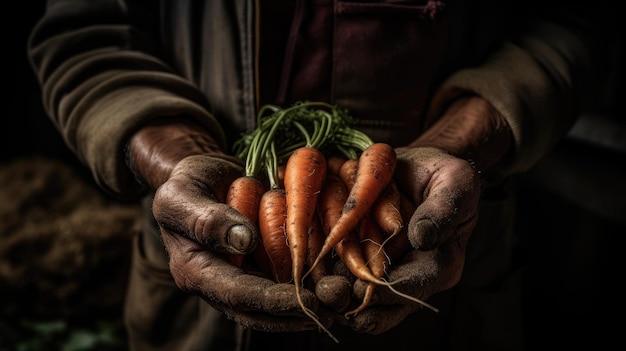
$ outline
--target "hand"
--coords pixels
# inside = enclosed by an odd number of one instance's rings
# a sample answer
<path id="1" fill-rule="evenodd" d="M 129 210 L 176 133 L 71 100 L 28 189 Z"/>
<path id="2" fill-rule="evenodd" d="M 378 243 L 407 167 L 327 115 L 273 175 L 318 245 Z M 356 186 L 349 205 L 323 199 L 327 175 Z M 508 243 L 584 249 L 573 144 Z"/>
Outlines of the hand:
<path id="1" fill-rule="evenodd" d="M 274 332 L 318 329 L 317 324 L 303 313 L 295 294 L 294 284 L 277 284 L 266 278 L 250 274 L 230 262 L 228 254 L 249 254 L 258 246 L 259 237 L 254 223 L 224 202 L 227 191 L 232 181 L 243 174 L 243 169 L 239 161 L 222 153 L 211 137 L 195 125 L 179 121 L 171 121 L 144 127 L 131 140 L 129 161 L 132 168 L 141 180 L 155 190 L 153 204 L 153 215 L 159 225 L 163 243 L 168 254 L 171 273 L 178 287 L 187 292 L 200 296 L 217 309 L 224 312 L 229 318 L 248 328 Z M 313 292 L 305 290 L 302 294 L 302 300 L 307 307 L 318 313 L 321 322 L 328 326 L 332 323 L 332 317 L 323 313 Z"/>
<path id="2" fill-rule="evenodd" d="M 393 288 L 423 301 L 434 294 L 451 288 L 459 282 L 464 266 L 466 246 L 477 223 L 481 181 L 498 173 L 498 168 L 512 156 L 513 135 L 505 119 L 490 103 L 478 96 L 455 89 L 440 92 L 435 98 L 431 112 L 435 121 L 422 135 L 407 147 L 396 149 L 398 160 L 395 179 L 400 189 L 412 200 L 415 207 L 406 226 L 406 238 L 410 243 L 410 250 L 399 263 L 392 263 L 386 280 L 398 282 Z M 350 320 L 338 320 L 349 325 L 356 331 L 379 334 L 397 325 L 407 316 L 424 306 L 399 295 L 384 287 L 376 287 L 372 305 Z M 362 298 L 367 284 L 357 280 L 354 285 L 354 294 L 358 301 Z"/>
<path id="3" fill-rule="evenodd" d="M 227 161 L 207 156 L 192 156 L 184 159 L 175 167 L 169 179 L 157 190 L 153 203 L 153 213 L 160 226 L 163 242 L 169 255 L 170 270 L 176 283 L 182 290 L 201 296 L 215 308 L 224 312 L 231 318 L 246 327 L 268 331 L 297 331 L 316 328 L 314 322 L 303 315 L 296 298 L 294 284 L 275 284 L 269 279 L 247 274 L 239 268 L 231 264 L 225 254 L 250 254 L 258 243 L 258 235 L 254 225 L 236 210 L 218 201 L 221 196 L 215 194 L 225 194 L 228 186 L 233 179 L 241 174 L 240 167 Z M 305 304 L 314 311 L 318 310 L 318 303 L 312 291 L 304 291 Z"/>
<path id="4" fill-rule="evenodd" d="M 406 233 L 413 249 L 400 261 L 391 265 L 387 279 L 391 282 L 399 281 L 392 286 L 397 290 L 423 301 L 435 293 L 449 289 L 458 283 L 462 274 L 465 257 L 465 249 L 477 221 L 480 186 L 478 173 L 467 161 L 451 156 L 437 148 L 397 148 L 398 163 L 396 171 L 396 180 L 401 189 L 410 197 L 417 206 L 406 227 Z M 398 295 L 386 287 L 378 286 L 375 291 L 375 296 L 370 306 L 349 320 L 341 320 L 341 324 L 349 324 L 355 331 L 373 334 L 379 334 L 395 326 L 408 316 L 424 306 Z M 357 304 L 362 299 L 367 283 L 357 280 L 354 285 L 354 293 Z M 436 313 L 427 310 L 423 313 Z"/>

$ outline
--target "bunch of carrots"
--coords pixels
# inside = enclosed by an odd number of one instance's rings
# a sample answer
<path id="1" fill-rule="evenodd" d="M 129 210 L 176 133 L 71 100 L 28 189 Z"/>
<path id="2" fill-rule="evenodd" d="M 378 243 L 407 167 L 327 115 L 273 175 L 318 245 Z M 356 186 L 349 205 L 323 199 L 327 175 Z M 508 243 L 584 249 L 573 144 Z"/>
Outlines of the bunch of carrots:
<path id="1" fill-rule="evenodd" d="M 234 145 L 235 155 L 245 161 L 245 174 L 232 183 L 226 201 L 257 225 L 262 243 L 251 257 L 231 256 L 231 261 L 241 267 L 250 258 L 257 267 L 278 282 L 294 282 L 299 303 L 305 313 L 336 341 L 334 337 L 319 321 L 314 312 L 304 306 L 299 295 L 309 274 L 315 283 L 326 274 L 331 259 L 330 254 L 333 250 L 354 275 L 369 284 L 362 303 L 353 310 L 346 313 L 346 317 L 354 316 L 368 305 L 376 286 L 385 286 L 397 293 L 436 311 L 434 307 L 416 298 L 404 294 L 392 288 L 393 282 L 385 281 L 385 273 L 390 263 L 407 252 L 410 247 L 406 235 L 402 234 L 404 219 L 412 212 L 412 205 L 399 191 L 393 179 L 396 163 L 396 153 L 389 144 L 375 143 L 364 133 L 351 127 L 352 119 L 345 110 L 323 102 L 300 102 L 285 109 L 270 104 L 262 107 L 258 114 L 255 129 L 244 134 Z"/>

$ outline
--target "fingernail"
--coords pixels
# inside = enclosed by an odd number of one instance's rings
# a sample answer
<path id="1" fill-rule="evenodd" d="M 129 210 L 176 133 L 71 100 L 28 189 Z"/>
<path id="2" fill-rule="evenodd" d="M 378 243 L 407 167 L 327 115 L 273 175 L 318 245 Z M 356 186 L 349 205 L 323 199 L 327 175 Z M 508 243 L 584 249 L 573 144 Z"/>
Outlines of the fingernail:
<path id="1" fill-rule="evenodd" d="M 252 236 L 248 228 L 242 225 L 233 225 L 229 230 L 228 237 L 227 237 L 229 245 L 242 252 L 246 252 L 250 246 L 252 241 L 251 236 Z"/>

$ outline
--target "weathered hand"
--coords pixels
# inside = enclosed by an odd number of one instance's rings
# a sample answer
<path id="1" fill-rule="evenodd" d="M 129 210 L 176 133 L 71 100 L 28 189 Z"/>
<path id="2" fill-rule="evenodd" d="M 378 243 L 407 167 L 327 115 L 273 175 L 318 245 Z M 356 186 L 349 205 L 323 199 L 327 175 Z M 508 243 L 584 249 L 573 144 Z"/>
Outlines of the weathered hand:
<path id="1" fill-rule="evenodd" d="M 246 327 L 267 331 L 298 331 L 317 328 L 316 324 L 303 314 L 297 301 L 293 284 L 277 284 L 268 279 L 247 273 L 230 263 L 226 254 L 246 254 L 252 252 L 258 242 L 258 234 L 254 225 L 246 217 L 222 202 L 231 181 L 242 174 L 240 166 L 220 158 L 204 156 L 190 156 L 179 162 L 166 182 L 156 191 L 153 203 L 153 213 L 160 226 L 163 241 L 169 256 L 170 270 L 177 284 L 182 290 L 201 296 L 215 308 L 224 312 L 232 319 Z M 304 290 L 303 301 L 313 311 L 320 312 L 318 301 L 313 292 Z M 332 318 L 319 316 L 327 326 L 332 322 Z"/>

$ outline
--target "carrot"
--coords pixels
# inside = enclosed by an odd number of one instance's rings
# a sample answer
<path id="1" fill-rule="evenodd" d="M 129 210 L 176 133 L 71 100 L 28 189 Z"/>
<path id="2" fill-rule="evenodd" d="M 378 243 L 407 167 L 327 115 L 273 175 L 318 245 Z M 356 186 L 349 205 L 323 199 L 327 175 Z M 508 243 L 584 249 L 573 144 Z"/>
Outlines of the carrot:
<path id="1" fill-rule="evenodd" d="M 327 158 L 327 163 L 328 173 L 330 174 L 339 175 L 340 171 L 340 170 L 343 165 L 347 160 L 344 156 L 334 155 Z"/>
<path id="2" fill-rule="evenodd" d="M 400 230 L 404 223 L 399 211 L 400 203 L 400 192 L 393 178 L 380 194 L 373 205 L 373 211 L 376 221 L 387 234 L 393 235 Z M 337 167 L 336 165 L 337 173 L 350 190 L 354 185 L 358 171 L 358 159 L 351 159 L 347 160 L 343 159 L 343 162 Z"/>
<path id="3" fill-rule="evenodd" d="M 375 276 L 367 265 L 367 263 L 364 258 L 363 248 L 362 250 L 356 231 L 352 230 L 338 243 L 334 247 L 335 251 L 350 271 L 353 274 L 359 279 L 372 284 L 375 285 L 385 286 L 397 294 L 403 297 L 420 304 L 436 312 L 439 312 L 437 308 L 419 299 L 401 292 L 393 288 L 394 284 L 401 281 L 388 282 Z M 350 317 L 350 313 L 353 315 L 355 311 L 351 311 L 346 314 L 346 318 Z M 379 251 L 377 247 L 375 251 Z"/>
<path id="4" fill-rule="evenodd" d="M 296 296 L 305 314 L 317 323 L 320 328 L 336 341 L 335 337 L 323 326 L 313 311 L 307 308 L 302 301 L 301 292 L 304 269 L 306 262 L 308 238 L 316 211 L 317 200 L 326 178 L 327 171 L 326 158 L 319 149 L 308 146 L 304 146 L 295 150 L 289 157 L 285 166 L 285 174 L 284 181 L 286 196 L 287 213 L 286 228 L 287 237 L 292 259 L 292 275 L 296 290 Z"/>
<path id="5" fill-rule="evenodd" d="M 342 180 L 349 191 L 353 188 L 356 178 L 358 170 L 358 159 L 349 159 L 344 162 L 340 168 L 338 174 L 341 180 Z"/>
<path id="6" fill-rule="evenodd" d="M 309 266 L 313 263 L 319 252 L 323 244 L 325 237 L 322 226 L 319 216 L 315 216 L 313 222 L 309 235 L 308 239 L 307 250 L 307 265 Z M 328 269 L 327 262 L 323 262 L 317 265 L 311 273 L 312 278 L 314 283 L 316 283 L 322 278 L 327 275 Z"/>
<path id="7" fill-rule="evenodd" d="M 259 219 L 259 228 L 261 235 L 262 244 L 269 259 L 274 281 L 282 283 L 291 281 L 291 270 L 292 262 L 285 232 L 286 210 L 286 195 L 284 189 L 277 188 L 269 190 L 263 194 L 260 204 Z"/>
<path id="8" fill-rule="evenodd" d="M 353 229 L 338 243 L 334 247 L 336 253 L 342 260 L 351 273 L 355 275 L 358 279 L 378 285 L 390 286 L 393 283 L 386 282 L 379 278 L 373 275 L 371 271 L 367 266 L 357 233 Z"/>
<path id="9" fill-rule="evenodd" d="M 276 167 L 277 179 L 277 187 L 285 188 L 284 187 L 284 177 L 285 167 L 284 165 L 280 165 Z"/>
<path id="10" fill-rule="evenodd" d="M 395 181 L 391 180 L 389 184 L 379 196 L 374 205 L 372 212 L 377 223 L 385 233 L 389 235 L 390 237 L 396 235 L 402 228 L 404 224 L 404 221 L 400 212 L 400 193 Z"/>
<path id="11" fill-rule="evenodd" d="M 247 217 L 252 223 L 256 224 L 258 219 L 259 205 L 261 197 L 265 191 L 264 185 L 256 177 L 245 175 L 234 180 L 230 186 L 226 196 L 226 203 Z M 241 267 L 243 263 L 244 255 L 233 255 L 235 254 L 229 256 L 231 263 L 239 267 Z"/>
<path id="12" fill-rule="evenodd" d="M 318 197 L 317 212 L 320 222 L 323 239 L 319 247 L 315 248 L 316 255 L 309 263 L 309 270 L 305 273 L 304 277 L 314 273 L 318 264 L 316 261 L 325 259 L 319 254 L 326 237 L 341 216 L 342 209 L 348 196 L 348 191 L 343 182 L 335 174 L 328 174 Z"/>
<path id="13" fill-rule="evenodd" d="M 372 207 L 380 193 L 387 187 L 391 180 L 395 171 L 396 159 L 395 150 L 389 145 L 385 143 L 374 143 L 364 150 L 358 159 L 358 164 L 354 181 L 347 200 L 343 207 L 341 216 L 326 238 L 317 260 L 313 263 L 313 268 L 317 263 L 324 256 L 351 231 L 355 229 L 360 221 Z"/>
<path id="14" fill-rule="evenodd" d="M 407 227 L 403 227 L 397 235 L 387 238 L 384 248 L 390 264 L 394 264 L 402 258 L 407 253 L 412 249 L 407 233 Z M 400 198 L 400 211 L 403 218 L 408 222 L 416 209 L 412 201 L 405 195 L 401 193 Z"/>
<path id="15" fill-rule="evenodd" d="M 323 189 L 320 194 L 318 204 L 318 211 L 322 224 L 322 228 L 325 233 L 330 233 L 342 214 L 343 207 L 349 195 L 349 191 L 344 182 L 335 175 L 331 174 L 327 178 Z M 353 235 L 353 231 L 351 231 L 346 238 L 342 239 L 335 247 L 335 249 L 350 271 L 356 276 L 368 280 L 376 280 L 383 276 L 385 263 L 384 256 L 382 262 L 372 256 L 372 265 L 378 266 L 382 264 L 382 271 L 377 268 L 378 277 L 372 274 L 368 267 L 357 237 Z M 362 306 L 346 314 L 347 319 L 352 314 L 356 314 L 366 306 L 371 298 L 371 296 L 360 305 Z M 367 235 L 365 233 L 371 229 L 368 225 L 362 225 L 361 227 L 364 239 Z M 376 245 L 375 249 L 367 252 L 378 251 L 378 246 Z M 381 239 L 372 238 L 375 240 L 382 241 Z M 366 294 L 367 295 L 373 294 L 373 291 Z M 379 284 L 369 283 L 374 286 Z M 373 288 L 368 286 L 368 290 Z M 375 224 L 370 221 L 369 224 Z"/>
<path id="16" fill-rule="evenodd" d="M 341 216 L 342 209 L 348 196 L 348 191 L 343 182 L 337 177 L 331 174 L 329 174 L 326 178 L 324 186 L 319 195 L 317 212 L 321 222 L 323 231 L 326 236 L 329 233 Z"/>
<path id="17" fill-rule="evenodd" d="M 373 276 L 379 279 L 383 278 L 386 272 L 387 266 L 387 260 L 382 249 L 383 238 L 382 229 L 378 226 L 371 212 L 364 217 L 359 226 L 358 231 L 358 235 L 365 260 Z M 377 284 L 369 282 L 367 287 L 361 304 L 353 310 L 346 313 L 344 317 L 349 318 L 357 314 L 368 306 L 373 296 L 374 290 Z"/>

